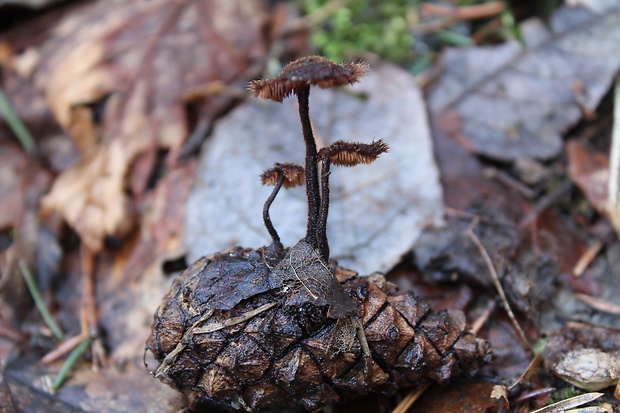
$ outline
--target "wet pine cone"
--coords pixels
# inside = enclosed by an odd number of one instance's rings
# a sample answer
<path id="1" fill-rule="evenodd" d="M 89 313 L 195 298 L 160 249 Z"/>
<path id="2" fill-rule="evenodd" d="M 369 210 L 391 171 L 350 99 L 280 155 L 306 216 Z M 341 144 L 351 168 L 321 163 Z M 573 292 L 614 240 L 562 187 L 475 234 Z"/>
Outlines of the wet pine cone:
<path id="1" fill-rule="evenodd" d="M 489 358 L 489 345 L 466 330 L 462 313 L 433 312 L 410 293 L 397 294 L 395 287 L 379 274 L 363 277 L 341 267 L 324 265 L 314 250 L 303 241 L 284 251 L 276 245 L 255 250 L 238 248 L 215 254 L 197 261 L 180 276 L 158 309 L 147 346 L 161 363 L 154 376 L 187 395 L 192 410 L 215 406 L 254 411 L 258 410 L 299 406 L 309 411 L 359 395 L 374 393 L 392 394 L 399 388 L 416 385 L 428 380 L 445 383 L 459 375 L 472 376 Z"/>

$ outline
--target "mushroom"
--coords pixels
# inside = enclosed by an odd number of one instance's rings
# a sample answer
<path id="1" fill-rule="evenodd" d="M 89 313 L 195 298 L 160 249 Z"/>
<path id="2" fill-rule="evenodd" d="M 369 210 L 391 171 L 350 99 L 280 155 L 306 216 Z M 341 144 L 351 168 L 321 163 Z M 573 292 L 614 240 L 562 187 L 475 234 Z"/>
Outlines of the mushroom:
<path id="1" fill-rule="evenodd" d="M 288 64 L 279 75 L 271 79 L 256 80 L 248 84 L 248 88 L 256 97 L 273 100 L 279 102 L 292 94 L 296 94 L 298 98 L 301 124 L 306 150 L 305 164 L 306 190 L 308 209 L 308 219 L 305 239 L 313 248 L 318 249 L 324 260 L 328 259 L 329 253 L 324 247 L 328 244 L 326 239 L 319 240 L 318 228 L 321 200 L 319 185 L 317 148 L 311 125 L 309 114 L 309 97 L 310 87 L 314 85 L 324 88 L 348 85 L 356 82 L 367 73 L 367 65 L 360 63 L 349 63 L 338 65 L 323 57 L 317 56 L 311 56 L 298 59 Z"/>
<path id="2" fill-rule="evenodd" d="M 277 246 L 281 247 L 280 238 L 271 221 L 269 211 L 272 203 L 282 186 L 287 189 L 297 186 L 301 186 L 304 182 L 305 176 L 305 172 L 302 166 L 291 163 L 276 163 L 273 168 L 266 170 L 261 176 L 261 181 L 263 185 L 274 185 L 274 189 L 266 201 L 263 208 L 263 218 L 264 224 L 272 238 L 273 243 Z"/>
<path id="3" fill-rule="evenodd" d="M 351 142 L 337 141 L 328 146 L 321 149 L 318 153 L 318 158 L 322 162 L 321 175 L 321 202 L 319 219 L 317 229 L 317 237 L 319 241 L 319 250 L 323 259 L 327 260 L 329 256 L 329 247 L 327 239 L 327 220 L 329 209 L 329 184 L 330 168 L 331 164 L 339 166 L 353 167 L 359 164 L 368 164 L 377 159 L 379 155 L 388 151 L 388 145 L 380 139 L 369 144 Z"/>

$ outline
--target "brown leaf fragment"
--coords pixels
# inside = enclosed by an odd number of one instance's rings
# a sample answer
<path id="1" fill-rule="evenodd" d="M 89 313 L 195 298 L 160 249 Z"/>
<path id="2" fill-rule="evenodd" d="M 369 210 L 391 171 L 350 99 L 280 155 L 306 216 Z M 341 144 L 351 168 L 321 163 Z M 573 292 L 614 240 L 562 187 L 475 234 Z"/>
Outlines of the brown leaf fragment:
<path id="1" fill-rule="evenodd" d="M 428 413 L 437 413 L 466 411 L 469 413 L 484 413 L 501 412 L 508 404 L 504 394 L 502 397 L 500 387 L 491 383 L 477 382 L 458 382 L 448 388 L 435 386 L 426 391 L 414 405 L 414 411 L 418 411 Z"/>
<path id="2" fill-rule="evenodd" d="M 566 143 L 566 149 L 568 157 L 568 169 L 571 179 L 581 189 L 588 200 L 596 210 L 605 215 L 609 212 L 608 207 L 608 190 L 607 185 L 609 177 L 609 158 L 605 153 L 591 149 L 582 143 L 576 140 L 571 140 Z"/>
<path id="3" fill-rule="evenodd" d="M 124 187 L 124 180 L 129 164 L 125 148 L 121 141 L 112 141 L 105 145 L 97 151 L 91 152 L 85 156 L 76 164 L 56 179 L 50 191 L 42 200 L 42 205 L 43 214 L 58 213 L 81 235 L 82 242 L 92 251 L 96 252 L 102 250 L 105 237 L 113 235 L 122 237 L 130 231 L 135 223 L 131 211 L 131 204 Z"/>
<path id="4" fill-rule="evenodd" d="M 429 102 L 432 117 L 437 120 L 447 117 L 458 118 L 459 129 L 450 131 L 450 136 L 467 144 L 472 151 L 500 160 L 515 160 L 522 157 L 544 160 L 556 157 L 562 149 L 561 134 L 578 121 L 584 112 L 593 112 L 610 85 L 620 65 L 620 9 L 617 5 L 602 14 L 584 8 L 563 7 L 552 16 L 549 30 L 538 20 L 529 20 L 521 26 L 524 46 L 513 40 L 499 46 L 447 50 L 442 57 L 444 72 L 430 91 Z"/>
<path id="5" fill-rule="evenodd" d="M 303 238 L 295 246 L 291 248 L 280 262 L 269 275 L 270 285 L 276 287 L 291 285 L 294 291 L 288 299 L 287 304 L 293 306 L 299 306 L 309 302 L 317 306 L 329 305 L 328 317 L 345 318 L 357 313 L 357 307 L 350 297 L 345 293 L 340 284 L 317 253 Z"/>
<path id="6" fill-rule="evenodd" d="M 2 141 L 0 151 L 0 231 L 7 231 L 18 228 L 24 218 L 26 210 L 35 208 L 40 197 L 47 189 L 51 181 L 51 174 L 36 164 L 15 144 Z"/>

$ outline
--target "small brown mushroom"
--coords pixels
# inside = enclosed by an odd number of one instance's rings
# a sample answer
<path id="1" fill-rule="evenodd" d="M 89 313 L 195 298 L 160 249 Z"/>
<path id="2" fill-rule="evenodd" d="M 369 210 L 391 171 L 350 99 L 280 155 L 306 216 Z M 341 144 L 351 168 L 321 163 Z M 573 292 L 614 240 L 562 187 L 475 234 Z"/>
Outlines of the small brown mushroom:
<path id="1" fill-rule="evenodd" d="M 317 227 L 317 237 L 319 241 L 319 250 L 326 260 L 329 256 L 329 246 L 327 242 L 327 221 L 329 209 L 329 184 L 330 168 L 331 164 L 350 167 L 360 164 L 368 164 L 377 159 L 379 155 L 388 151 L 388 145 L 380 139 L 369 144 L 341 141 L 337 141 L 319 151 L 318 156 L 322 162 L 321 179 L 321 202 L 318 226 Z"/>
<path id="2" fill-rule="evenodd" d="M 314 85 L 324 88 L 348 85 L 356 82 L 367 73 L 367 65 L 360 63 L 349 63 L 338 65 L 323 57 L 317 56 L 310 56 L 298 59 L 288 64 L 279 75 L 274 78 L 253 81 L 248 84 L 248 89 L 257 97 L 273 100 L 279 102 L 292 94 L 296 94 L 298 98 L 301 124 L 306 150 L 305 164 L 306 172 L 306 191 L 308 206 L 308 219 L 305 239 L 312 247 L 319 250 L 323 259 L 328 260 L 329 252 L 325 248 L 328 239 L 322 239 L 318 229 L 321 200 L 319 183 L 317 149 L 309 115 L 309 94 L 310 86 Z"/>
<path id="3" fill-rule="evenodd" d="M 265 203 L 263 209 L 263 218 L 264 224 L 272 238 L 273 244 L 280 245 L 280 237 L 272 223 L 269 212 L 270 207 L 282 186 L 286 189 L 303 185 L 305 176 L 305 172 L 303 166 L 290 163 L 276 163 L 273 168 L 266 170 L 261 176 L 261 181 L 263 185 L 274 185 L 274 189 Z"/>
<path id="4" fill-rule="evenodd" d="M 249 83 L 248 88 L 256 97 L 273 100 L 278 102 L 306 87 L 314 85 L 324 88 L 343 86 L 355 83 L 369 71 L 367 65 L 362 63 L 347 63 L 338 65 L 321 56 L 308 56 L 296 60 L 288 64 L 279 75 L 272 79 L 257 80 Z"/>
<path id="5" fill-rule="evenodd" d="M 388 145 L 381 139 L 368 144 L 352 142 L 338 141 L 324 148 L 319 151 L 319 157 L 323 162 L 327 161 L 334 165 L 341 166 L 352 167 L 361 164 L 367 164 L 371 163 L 377 159 L 379 155 L 388 151 Z"/>
<path id="6" fill-rule="evenodd" d="M 276 163 L 273 168 L 266 170 L 261 176 L 261 181 L 263 185 L 276 186 L 279 180 L 282 178 L 284 188 L 286 189 L 303 185 L 305 178 L 305 171 L 303 166 L 291 163 Z"/>

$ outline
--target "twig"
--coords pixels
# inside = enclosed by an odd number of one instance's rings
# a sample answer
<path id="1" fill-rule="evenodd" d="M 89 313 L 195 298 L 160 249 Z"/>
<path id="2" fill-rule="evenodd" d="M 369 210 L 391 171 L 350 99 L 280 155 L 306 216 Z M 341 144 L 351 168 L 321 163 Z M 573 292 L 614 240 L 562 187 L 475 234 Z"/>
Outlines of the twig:
<path id="1" fill-rule="evenodd" d="M 430 381 L 422 385 L 421 387 L 413 389 L 397 406 L 391 413 L 406 413 L 413 403 L 427 390 L 430 385 Z"/>
<path id="2" fill-rule="evenodd" d="M 597 241 L 584 252 L 580 257 L 573 269 L 573 275 L 576 277 L 580 277 L 602 249 L 604 247 L 604 243 L 601 240 Z"/>
<path id="3" fill-rule="evenodd" d="M 26 341 L 26 336 L 21 333 L 5 322 L 4 320 L 0 319 L 0 337 L 3 337 L 11 341 L 17 343 Z"/>
<path id="4" fill-rule="evenodd" d="M 484 168 L 484 175 L 490 178 L 495 179 L 504 185 L 518 192 L 527 199 L 530 200 L 534 199 L 536 196 L 536 192 L 531 189 L 526 185 L 520 181 L 511 176 L 507 173 L 496 168 L 492 167 Z"/>
<path id="5" fill-rule="evenodd" d="M 620 315 L 620 306 L 611 302 L 599 299 L 586 294 L 576 293 L 575 296 L 578 299 L 591 307 L 597 310 L 611 314 Z"/>
<path id="6" fill-rule="evenodd" d="M 0 113 L 9 127 L 15 135 L 24 150 L 28 153 L 32 153 L 35 148 L 35 143 L 34 139 L 11 105 L 7 98 L 0 88 Z"/>
<path id="7" fill-rule="evenodd" d="M 88 336 L 94 337 L 97 333 L 98 318 L 95 294 L 94 256 L 88 249 L 87 247 L 82 244 L 80 251 L 81 270 L 84 281 L 82 295 L 82 309 L 84 312 L 86 324 L 85 328 Z"/>
<path id="8" fill-rule="evenodd" d="M 71 351 L 81 343 L 88 337 L 85 330 L 79 334 L 68 339 L 55 349 L 44 356 L 41 360 L 44 364 L 50 363 L 60 358 Z"/>
<path id="9" fill-rule="evenodd" d="M 83 341 L 82 341 L 78 347 L 76 347 L 66 360 L 53 383 L 52 387 L 54 390 L 58 390 L 61 387 L 69 372 L 84 352 L 90 345 L 92 341 L 92 337 L 88 337 Z"/>
<path id="10" fill-rule="evenodd" d="M 523 229 L 533 224 L 541 213 L 554 204 L 563 196 L 570 191 L 573 186 L 572 182 L 566 181 L 556 188 L 549 192 L 538 201 L 535 205 L 521 220 L 519 224 L 519 228 Z"/>
<path id="11" fill-rule="evenodd" d="M 222 322 L 218 322 L 212 323 L 207 325 L 193 330 L 193 334 L 202 334 L 211 333 L 222 329 L 234 325 L 244 322 L 269 309 L 277 305 L 277 302 L 271 302 L 261 306 L 257 308 L 246 312 L 241 315 L 236 317 L 232 317 Z"/>
<path id="12" fill-rule="evenodd" d="M 64 339 L 64 334 L 52 316 L 39 292 L 33 277 L 26 263 L 22 260 L 19 260 L 19 265 L 21 272 L 30 293 L 44 321 L 58 340 L 61 341 Z"/>
<path id="13" fill-rule="evenodd" d="M 533 358 L 528 367 L 524 372 L 508 389 L 511 390 L 517 386 L 520 383 L 524 381 L 528 381 L 532 374 L 537 370 L 540 365 L 542 361 L 542 354 L 540 353 Z"/>
<path id="14" fill-rule="evenodd" d="M 505 307 L 507 313 L 520 338 L 529 349 L 530 345 L 522 329 L 518 323 L 505 295 L 504 291 L 499 280 L 499 278 L 491 259 L 487 251 L 473 230 L 477 224 L 477 220 L 474 220 L 467 231 L 468 236 L 478 249 L 491 276 L 492 281 Z"/>
<path id="15" fill-rule="evenodd" d="M 490 300 L 488 305 L 486 309 L 482 315 L 473 323 L 470 331 L 474 334 L 478 334 L 481 329 L 484 325 L 494 310 L 496 305 L 494 300 Z"/>
<path id="16" fill-rule="evenodd" d="M 470 20 L 482 18 L 491 17 L 501 13 L 505 8 L 504 2 L 491 2 L 485 4 L 469 6 L 455 7 L 449 7 L 427 3 L 420 3 L 421 12 L 427 16 L 440 16 L 440 19 L 424 22 L 415 26 L 416 33 L 421 34 L 430 34 L 447 28 L 453 25 L 456 21 L 463 20 Z"/>
<path id="17" fill-rule="evenodd" d="M 538 398 L 538 397 L 552 393 L 557 389 L 552 387 L 546 387 L 548 388 L 543 388 L 534 390 L 521 395 L 512 402 L 516 405 L 523 402 L 533 398 Z"/>
<path id="18" fill-rule="evenodd" d="M 421 13 L 427 16 L 438 16 L 447 17 L 459 20 L 469 20 L 492 17 L 502 13 L 506 8 L 506 4 L 502 1 L 495 1 L 482 4 L 468 6 L 454 7 L 439 5 L 440 4 L 424 3 L 420 4 Z"/>
<path id="19" fill-rule="evenodd" d="M 189 341 L 193 335 L 193 331 L 198 325 L 207 320 L 212 316 L 215 311 L 216 310 L 211 308 L 205 311 L 202 315 L 183 335 L 182 339 L 178 342 L 176 347 L 168 354 L 157 369 L 155 373 L 151 372 L 148 368 L 145 359 L 147 347 L 143 355 L 143 362 L 153 377 L 159 377 L 167 372 L 180 353 L 184 351 Z"/>

